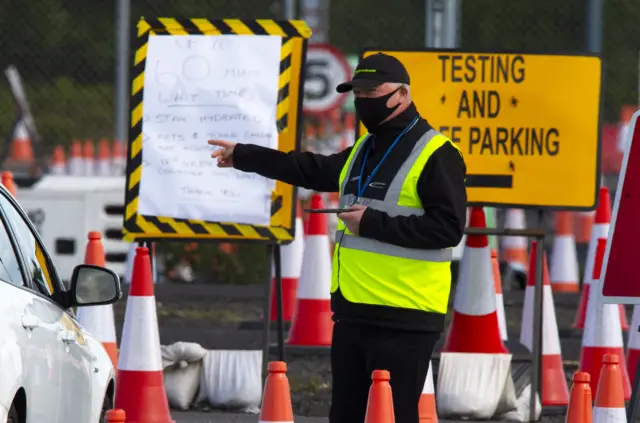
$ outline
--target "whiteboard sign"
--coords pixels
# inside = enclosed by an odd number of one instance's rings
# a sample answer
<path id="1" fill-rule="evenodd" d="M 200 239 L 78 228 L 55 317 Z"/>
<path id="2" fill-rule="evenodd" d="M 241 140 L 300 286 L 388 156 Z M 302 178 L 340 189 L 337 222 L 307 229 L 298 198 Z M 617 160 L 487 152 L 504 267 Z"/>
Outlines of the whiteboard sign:
<path id="1" fill-rule="evenodd" d="M 138 213 L 144 215 L 198 220 L 266 225 L 270 224 L 271 194 L 276 182 L 254 174 L 243 173 L 234 169 L 218 168 L 216 160 L 209 157 L 214 148 L 206 143 L 210 139 L 255 144 L 271 148 L 278 147 L 278 133 L 276 124 L 281 36 L 229 35 L 219 36 L 189 35 L 173 36 L 157 35 L 149 37 L 144 77 L 142 134 L 142 171 L 140 182 Z"/>

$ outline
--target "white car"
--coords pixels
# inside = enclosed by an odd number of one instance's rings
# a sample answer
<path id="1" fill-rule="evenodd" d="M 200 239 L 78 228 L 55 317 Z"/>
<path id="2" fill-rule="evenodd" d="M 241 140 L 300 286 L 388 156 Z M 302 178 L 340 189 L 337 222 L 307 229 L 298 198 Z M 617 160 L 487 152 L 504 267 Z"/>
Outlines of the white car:
<path id="1" fill-rule="evenodd" d="M 99 266 L 79 265 L 74 269 L 69 290 L 65 289 L 37 232 L 16 200 L 0 184 L 0 312 L 2 316 L 0 323 L 0 422 L 17 423 L 96 423 L 104 421 L 104 412 L 112 407 L 115 385 L 115 372 L 109 356 L 100 343 L 80 326 L 71 311 L 73 307 L 107 304 L 113 303 L 121 297 L 120 281 L 115 273 Z"/>

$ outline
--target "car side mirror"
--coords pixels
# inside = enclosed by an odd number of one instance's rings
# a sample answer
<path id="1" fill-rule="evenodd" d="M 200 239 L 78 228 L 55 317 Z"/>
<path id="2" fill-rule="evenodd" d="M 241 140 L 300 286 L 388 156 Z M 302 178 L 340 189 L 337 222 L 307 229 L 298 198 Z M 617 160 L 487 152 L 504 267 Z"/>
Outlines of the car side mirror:
<path id="1" fill-rule="evenodd" d="M 71 293 L 74 305 L 81 306 L 90 306 L 110 304 L 116 301 L 122 297 L 122 293 L 119 278 L 115 272 L 100 266 L 82 264 L 75 267 L 71 279 Z"/>

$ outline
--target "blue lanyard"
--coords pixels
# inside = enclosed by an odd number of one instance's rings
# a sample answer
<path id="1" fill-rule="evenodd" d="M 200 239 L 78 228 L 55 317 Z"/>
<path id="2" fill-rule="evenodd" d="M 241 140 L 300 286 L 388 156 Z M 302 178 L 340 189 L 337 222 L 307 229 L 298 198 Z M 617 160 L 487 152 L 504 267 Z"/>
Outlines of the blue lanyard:
<path id="1" fill-rule="evenodd" d="M 371 143 L 367 143 L 367 148 L 364 155 L 357 187 L 357 198 L 356 202 L 361 198 L 364 192 L 371 182 L 373 178 L 378 171 L 384 161 L 388 156 L 392 150 L 403 136 L 417 123 L 419 117 L 415 117 L 413 121 L 402 131 L 390 146 L 374 169 L 365 182 L 364 187 L 362 184 L 363 177 L 366 164 L 371 148 Z M 368 142 L 368 139 L 364 141 Z"/>

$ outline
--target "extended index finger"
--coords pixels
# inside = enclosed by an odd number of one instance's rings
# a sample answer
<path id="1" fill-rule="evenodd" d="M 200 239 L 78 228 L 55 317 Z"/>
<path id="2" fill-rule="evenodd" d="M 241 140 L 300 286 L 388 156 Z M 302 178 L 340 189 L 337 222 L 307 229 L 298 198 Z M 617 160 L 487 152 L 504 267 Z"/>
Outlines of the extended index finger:
<path id="1" fill-rule="evenodd" d="M 221 140 L 208 140 L 208 144 L 211 145 L 218 146 L 224 148 L 228 148 L 232 147 L 234 143 L 232 142 Z"/>

